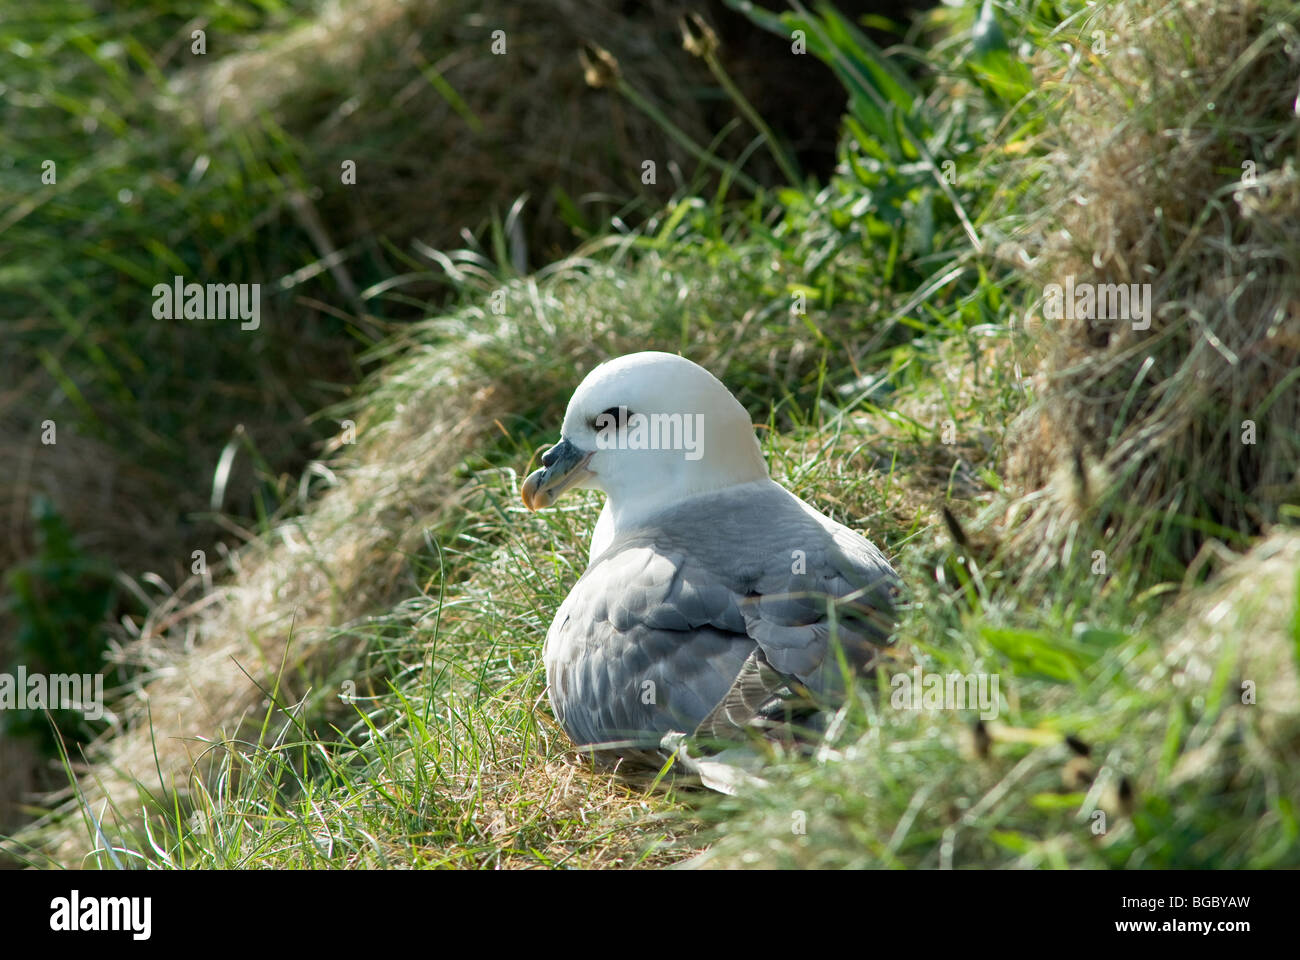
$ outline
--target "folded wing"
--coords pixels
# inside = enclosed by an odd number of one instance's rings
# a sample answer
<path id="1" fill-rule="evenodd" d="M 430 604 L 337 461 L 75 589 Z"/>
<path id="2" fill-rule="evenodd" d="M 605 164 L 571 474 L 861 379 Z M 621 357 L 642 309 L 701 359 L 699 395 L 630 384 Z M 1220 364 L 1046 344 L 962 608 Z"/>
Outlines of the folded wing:
<path id="1" fill-rule="evenodd" d="M 777 484 L 766 481 L 695 498 L 658 517 L 655 522 L 616 538 L 592 563 L 561 606 L 547 636 L 545 657 L 551 703 L 565 729 L 578 745 L 654 746 L 669 731 L 696 732 L 713 738 L 773 715 L 800 688 L 831 694 L 840 686 L 844 666 L 865 671 L 891 632 L 898 579 L 880 551 L 863 538 L 817 513 Z"/>

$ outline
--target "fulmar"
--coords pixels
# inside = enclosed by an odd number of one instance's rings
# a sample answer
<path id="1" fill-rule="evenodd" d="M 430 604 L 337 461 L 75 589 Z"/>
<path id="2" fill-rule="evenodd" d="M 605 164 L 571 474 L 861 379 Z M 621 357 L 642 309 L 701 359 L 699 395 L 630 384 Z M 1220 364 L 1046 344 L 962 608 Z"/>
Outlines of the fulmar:
<path id="1" fill-rule="evenodd" d="M 661 352 L 639 352 L 601 363 L 581 382 L 568 404 L 559 441 L 542 455 L 542 467 L 525 478 L 520 496 L 530 510 L 548 507 L 567 489 L 594 488 L 606 494 L 584 572 L 559 607 L 543 644 L 548 694 L 556 717 L 575 744 L 605 758 L 680 745 L 683 736 L 726 741 L 748 732 L 789 726 L 793 705 L 833 702 L 850 674 L 869 670 L 890 638 L 899 579 L 882 552 L 861 535 L 822 514 L 771 479 L 748 412 L 716 377 L 689 359 Z"/>

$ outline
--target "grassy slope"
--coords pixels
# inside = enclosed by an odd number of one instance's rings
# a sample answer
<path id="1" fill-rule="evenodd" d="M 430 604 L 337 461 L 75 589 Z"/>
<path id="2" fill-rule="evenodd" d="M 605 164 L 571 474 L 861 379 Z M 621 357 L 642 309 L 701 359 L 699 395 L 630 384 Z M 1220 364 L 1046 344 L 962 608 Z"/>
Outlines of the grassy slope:
<path id="1" fill-rule="evenodd" d="M 314 415 L 350 390 L 366 369 L 360 354 L 395 328 L 442 306 L 455 291 L 418 245 L 508 247 L 513 261 L 538 266 L 570 250 L 573 239 L 617 213 L 634 220 L 672 193 L 670 166 L 690 159 L 652 120 L 586 84 L 574 50 L 585 36 L 619 52 L 627 81 L 654 90 L 690 137 L 708 137 L 692 87 L 706 71 L 670 68 L 661 51 L 673 23 L 656 6 L 627 20 L 585 0 L 530 4 L 371 0 L 332 2 L 145 4 L 126 10 L 93 0 L 55 0 L 37 10 L 18 2 L 0 16 L 0 65 L 9 85 L 0 107 L 8 150 L 0 171 L 0 276 L 6 323 L 0 359 L 0 454 L 24 467 L 0 482 L 0 507 L 16 529 L 0 541 L 0 567 L 25 554 L 30 487 L 47 492 L 90 549 L 132 575 L 150 568 L 172 583 L 188 569 L 191 549 L 208 548 L 235 524 L 255 528 L 289 499 L 304 462 L 338 427 Z M 223 319 L 155 320 L 151 288 L 178 275 L 194 280 L 261 284 L 261 328 L 251 333 Z M 622 155 L 630 141 L 666 167 L 658 187 L 643 186 Z M 59 424 L 62 448 L 35 451 L 38 424 L 49 418 Z M 493 55 L 488 23 L 509 30 L 512 54 Z M 214 485 L 214 468 L 229 441 L 234 467 Z M 193 53 L 191 32 L 204 30 L 207 52 Z M 640 33 L 643 39 L 625 52 L 621 36 Z M 347 162 L 355 164 L 355 183 L 343 182 Z M 737 136 L 722 151 L 744 148 Z"/>
<path id="2" fill-rule="evenodd" d="M 426 250 L 466 245 L 506 253 L 511 264 L 546 264 L 617 213 L 636 223 L 665 200 L 690 155 L 649 117 L 585 83 L 575 50 L 583 38 L 606 44 L 619 55 L 623 74 L 673 115 L 680 134 L 709 139 L 699 84 L 709 71 L 663 55 L 677 47 L 674 20 L 659 3 L 621 13 L 593 0 L 523 3 L 369 0 L 318 3 L 212 0 L 183 6 L 60 0 L 38 6 L 0 1 L 0 123 L 6 144 L 0 172 L 0 457 L 12 466 L 0 479 L 0 665 L 66 662 L 67 646 L 88 652 L 81 669 L 96 669 L 109 645 L 133 641 L 146 612 L 191 574 L 195 549 L 213 559 L 302 509 L 303 469 L 341 425 L 321 413 L 382 361 L 362 355 L 390 332 L 456 301 L 458 291 Z M 263 325 L 252 333 L 225 319 L 162 321 L 152 315 L 152 287 L 179 274 L 193 280 L 260 283 Z M 41 745 L 0 733 L 0 832 L 21 818 L 17 804 L 61 781 L 60 770 L 45 771 Z M 120 581 L 79 578 L 42 541 L 32 508 L 42 495 L 77 540 L 71 560 L 84 571 L 117 570 Z M 640 168 L 624 159 L 632 149 L 661 161 L 658 185 L 641 185 Z M 80 610 L 104 603 L 111 607 L 95 632 L 77 622 Z M 510 56 L 491 53 L 491 26 L 509 30 Z M 10 572 L 29 579 L 29 602 L 16 603 Z M 719 153 L 733 156 L 746 146 L 734 129 Z M 193 52 L 191 32 L 205 30 L 207 52 Z M 343 161 L 356 162 L 356 183 L 342 183 Z M 109 686 L 133 680 L 134 671 L 117 668 Z M 57 444 L 41 442 L 46 422 L 57 425 Z M 466 251 L 461 268 L 480 269 Z"/>
<path id="3" fill-rule="evenodd" d="M 315 474 L 308 506 L 238 555 L 210 607 L 182 613 L 204 588 L 195 582 L 158 607 L 136 656 L 164 669 L 151 682 L 152 716 L 129 708 L 132 730 L 107 742 L 81 786 L 117 852 L 86 855 L 93 829 L 53 818 L 25 838 L 65 863 L 131 861 L 187 866 L 527 865 L 696 864 L 723 866 L 1295 866 L 1300 624 L 1295 609 L 1300 540 L 1282 530 L 1175 603 L 1176 585 L 1153 584 L 1120 557 L 1104 576 L 1084 564 L 1029 578 L 1016 554 L 998 548 L 1009 494 L 999 491 L 1005 424 L 1029 402 L 1018 368 L 1034 355 L 1010 323 L 1022 298 L 1013 272 L 974 255 L 959 219 L 914 184 L 901 222 L 861 215 L 863 197 L 909 175 L 885 147 L 874 168 L 846 174 L 815 201 L 792 193 L 738 210 L 684 195 L 635 234 L 598 243 L 536 277 L 512 279 L 502 263 L 461 279 L 464 307 L 408 331 L 355 409 L 358 443 Z M 544 701 L 539 642 L 559 600 L 580 571 L 599 504 L 594 494 L 536 516 L 517 505 L 517 481 L 535 448 L 553 436 L 572 385 L 599 358 L 646 347 L 681 351 L 714 370 L 769 429 L 762 432 L 774 475 L 818 507 L 884 544 L 916 592 L 898 642 L 897 669 L 998 674 L 1004 701 L 998 720 L 977 726 L 971 713 L 893 710 L 888 690 L 863 686 L 842 710 L 817 758 L 774 760 L 769 789 L 729 800 L 672 787 L 644 792 L 590 771 L 568 751 Z M 986 245 L 1006 234 L 1033 169 L 1004 166 L 1037 133 L 1028 108 L 1004 123 L 1007 95 L 985 96 L 968 71 L 945 69 L 928 102 L 935 115 L 964 115 L 963 127 L 932 136 L 962 158 L 961 199 Z M 976 522 L 977 540 L 956 550 L 936 513 L 942 502 Z M 187 754 L 206 752 L 201 737 L 240 747 L 207 749 L 208 777 L 186 782 Z M 154 798 L 148 832 L 132 817 L 134 780 Z M 914 230 L 919 198 L 940 210 L 930 235 Z M 1055 36 L 1088 37 L 1088 22 L 1076 17 Z M 1025 36 L 1046 49 L 1048 25 L 1024 24 Z M 790 313 L 791 295 L 811 294 L 807 316 Z M 937 46 L 936 66 L 970 51 Z M 1242 682 L 1254 684 L 1254 703 L 1241 703 Z M 846 147 L 850 167 L 872 163 Z M 950 419 L 958 442 L 942 442 Z"/>

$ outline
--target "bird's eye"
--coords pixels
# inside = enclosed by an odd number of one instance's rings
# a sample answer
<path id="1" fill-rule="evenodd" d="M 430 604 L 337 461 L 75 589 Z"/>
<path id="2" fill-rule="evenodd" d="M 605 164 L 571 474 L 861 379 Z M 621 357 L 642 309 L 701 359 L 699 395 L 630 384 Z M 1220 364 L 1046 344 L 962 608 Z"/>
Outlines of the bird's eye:
<path id="1" fill-rule="evenodd" d="M 622 407 L 610 407 L 591 420 L 590 424 L 593 430 L 598 431 L 617 425 L 626 421 L 632 415 Z"/>

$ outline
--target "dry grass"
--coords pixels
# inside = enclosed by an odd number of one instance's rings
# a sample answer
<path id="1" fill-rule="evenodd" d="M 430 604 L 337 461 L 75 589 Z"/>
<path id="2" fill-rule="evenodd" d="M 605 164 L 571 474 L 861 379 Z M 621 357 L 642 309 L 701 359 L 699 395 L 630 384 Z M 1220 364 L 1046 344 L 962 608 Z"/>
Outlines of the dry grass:
<path id="1" fill-rule="evenodd" d="M 1050 504 L 1035 512 L 1019 544 L 1038 550 L 1039 565 L 1051 566 L 1081 526 L 1099 531 L 1113 556 L 1130 556 L 1153 576 L 1165 576 L 1192 558 L 1209 536 L 1239 544 L 1278 517 L 1279 505 L 1298 502 L 1300 457 L 1300 245 L 1300 124 L 1295 111 L 1300 62 L 1296 9 L 1289 4 L 1238 2 L 1202 5 L 1138 2 L 1100 8 L 1083 32 L 1104 31 L 1109 47 L 1104 56 L 1077 51 L 1066 66 L 1043 77 L 1066 99 L 1053 133 L 1054 152 L 1041 164 L 1043 215 L 1034 219 L 1033 276 L 1041 283 L 1152 284 L 1151 329 L 1137 330 L 1125 320 L 1032 320 L 1026 341 L 1042 358 L 1039 401 L 1020 423 L 1011 448 L 1010 477 Z M 1248 420 L 1255 424 L 1255 442 L 1243 442 Z M 1246 164 L 1254 164 L 1255 182 L 1243 181 Z"/>
<path id="2" fill-rule="evenodd" d="M 1279 767 L 1300 767 L 1300 534 L 1281 528 L 1260 539 L 1245 555 L 1232 561 L 1212 583 L 1184 600 L 1170 615 L 1176 625 L 1166 642 L 1166 663 L 1170 666 L 1169 682 L 1182 689 L 1211 689 L 1225 680 L 1214 673 L 1229 664 L 1228 689 L 1231 696 L 1249 694 L 1250 704 L 1260 715 L 1255 728 L 1268 746 L 1266 752 Z M 1209 760 L 1207 756 L 1183 757 L 1184 769 L 1174 771 L 1178 780 L 1194 762 Z"/>

